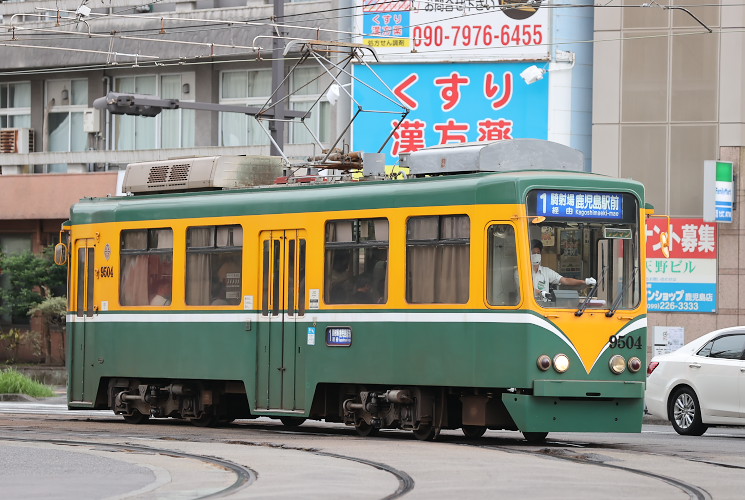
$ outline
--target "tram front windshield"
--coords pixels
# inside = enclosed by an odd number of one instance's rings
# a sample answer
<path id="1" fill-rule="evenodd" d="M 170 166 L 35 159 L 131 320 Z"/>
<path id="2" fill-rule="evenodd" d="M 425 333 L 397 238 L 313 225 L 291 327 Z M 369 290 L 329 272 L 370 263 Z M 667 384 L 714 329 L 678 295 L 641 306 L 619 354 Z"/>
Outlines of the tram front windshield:
<path id="1" fill-rule="evenodd" d="M 611 311 L 636 308 L 641 300 L 640 259 L 638 213 L 636 200 L 632 195 L 615 193 L 595 193 L 599 198 L 591 194 L 576 192 L 536 191 L 528 197 L 528 213 L 541 217 L 529 225 L 532 254 L 540 253 L 540 264 L 532 264 L 534 292 L 537 301 L 542 307 L 557 308 L 606 309 Z M 582 204 L 576 199 L 578 194 L 594 201 L 586 202 L 588 209 L 582 210 Z M 539 259 L 532 257 L 534 263 Z"/>

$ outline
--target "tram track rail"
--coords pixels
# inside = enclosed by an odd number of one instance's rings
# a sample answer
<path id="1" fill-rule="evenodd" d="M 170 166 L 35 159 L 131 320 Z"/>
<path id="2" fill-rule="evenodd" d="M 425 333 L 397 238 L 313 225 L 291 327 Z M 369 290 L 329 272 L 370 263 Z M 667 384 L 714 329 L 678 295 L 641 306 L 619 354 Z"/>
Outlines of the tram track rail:
<path id="1" fill-rule="evenodd" d="M 19 438 L 0 436 L 0 441 L 7 441 L 25 443 L 88 447 L 112 451 L 129 453 L 133 452 L 154 454 L 154 453 L 166 456 L 190 459 L 222 468 L 231 472 L 236 476 L 234 482 L 226 488 L 204 495 L 196 496 L 195 500 L 213 499 L 227 497 L 252 484 L 257 480 L 258 475 L 254 470 L 224 459 L 203 455 L 199 455 L 167 449 L 131 444 L 118 444 L 79 440 L 32 438 L 27 437 Z"/>
<path id="2" fill-rule="evenodd" d="M 678 477 L 631 466 L 627 463 L 612 463 L 616 458 L 602 455 L 604 449 L 621 453 L 631 453 L 663 457 L 657 453 L 630 449 L 612 444 L 594 444 L 581 441 L 549 440 L 541 446 L 527 445 L 520 439 L 511 440 L 497 439 L 498 444 L 490 443 L 490 437 L 470 440 L 452 434 L 444 436 L 442 440 L 426 444 L 426 446 L 448 445 L 467 446 L 507 453 L 515 453 L 547 459 L 574 463 L 580 466 L 594 466 L 634 475 L 669 485 L 693 500 L 711 500 L 714 496 L 703 487 L 691 483 L 684 477 Z M 377 498 L 386 499 L 397 499 L 413 491 L 416 485 L 414 478 L 407 472 L 384 462 L 353 456 L 325 451 L 313 446 L 294 446 L 281 436 L 329 437 L 341 439 L 342 435 L 352 435 L 355 439 L 368 440 L 356 436 L 352 431 L 345 428 L 321 429 L 312 427 L 287 429 L 280 426 L 251 423 L 240 423 L 234 428 L 254 431 L 267 437 L 258 439 L 244 439 L 235 434 L 229 437 L 220 433 L 205 435 L 201 431 L 182 436 L 177 440 L 188 442 L 209 442 L 217 444 L 275 448 L 353 462 L 368 466 L 392 475 L 398 483 L 395 491 L 382 492 Z M 676 459 L 729 469 L 745 470 L 743 466 L 699 458 L 674 455 Z M 391 431 L 389 435 L 375 440 L 412 441 L 408 434 Z M 101 447 L 105 445 L 90 441 L 69 439 L 48 439 L 43 441 L 58 443 L 80 443 Z M 160 452 L 159 448 L 141 447 L 125 444 L 120 448 L 153 453 Z M 150 439 L 172 440 L 173 438 L 157 432 Z M 218 498 L 231 493 L 226 491 L 199 498 Z M 132 439 L 132 433 L 118 434 L 117 439 Z M 178 453 L 167 449 L 163 453 L 173 455 Z M 16 441 L 30 441 L 26 438 L 15 438 Z M 255 476 L 251 483 L 256 480 L 258 473 L 254 472 Z M 183 426 L 185 430 L 191 427 Z"/>
<path id="3" fill-rule="evenodd" d="M 306 448 L 287 446 L 286 445 L 278 446 L 274 444 L 235 440 L 230 440 L 223 443 L 230 444 L 263 447 L 277 447 L 286 450 L 290 450 L 309 453 L 319 456 L 335 459 L 349 461 L 359 463 L 388 473 L 392 475 L 397 479 L 399 486 L 393 493 L 381 498 L 381 500 L 391 500 L 399 498 L 413 490 L 415 486 L 415 481 L 409 474 L 402 470 L 385 463 L 366 459 L 359 457 L 323 451 L 313 448 Z"/>
<path id="4" fill-rule="evenodd" d="M 598 454 L 577 453 L 572 449 L 566 449 L 567 444 L 561 442 L 560 447 L 542 447 L 538 450 L 518 449 L 514 447 L 493 445 L 475 444 L 462 442 L 458 444 L 466 446 L 472 446 L 484 449 L 510 453 L 516 453 L 566 461 L 574 463 L 606 468 L 642 476 L 669 484 L 687 495 L 692 500 L 712 500 L 712 496 L 705 489 L 673 477 L 623 465 L 602 461 Z"/>
<path id="5" fill-rule="evenodd" d="M 172 449 L 138 445 L 129 443 L 119 444 L 73 439 L 17 437 L 0 436 L 0 441 L 13 441 L 11 442 L 87 447 L 115 452 L 159 454 L 165 456 L 196 460 L 211 465 L 220 467 L 231 472 L 235 475 L 235 481 L 228 487 L 206 495 L 194 497 L 194 500 L 214 499 L 228 497 L 253 484 L 258 480 L 259 473 L 251 468 L 243 466 L 228 460 L 220 458 L 177 451 Z M 400 498 L 413 490 L 415 486 L 415 481 L 409 474 L 402 470 L 385 463 L 354 456 L 324 451 L 313 448 L 292 447 L 282 444 L 236 440 L 218 440 L 209 441 L 230 445 L 237 445 L 274 448 L 311 454 L 332 459 L 358 463 L 392 475 L 398 481 L 398 486 L 394 492 L 381 496 L 379 500 L 392 500 Z M 185 438 L 178 441 L 195 442 L 192 438 Z"/>

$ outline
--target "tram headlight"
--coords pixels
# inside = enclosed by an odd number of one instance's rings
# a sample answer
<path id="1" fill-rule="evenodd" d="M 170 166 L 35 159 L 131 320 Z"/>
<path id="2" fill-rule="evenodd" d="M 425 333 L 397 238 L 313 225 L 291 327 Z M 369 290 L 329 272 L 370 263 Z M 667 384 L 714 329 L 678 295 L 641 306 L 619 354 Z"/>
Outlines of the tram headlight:
<path id="1" fill-rule="evenodd" d="M 642 365 L 642 364 L 641 360 L 637 357 L 633 357 L 629 359 L 628 364 L 628 368 L 631 373 L 636 373 L 641 369 Z"/>
<path id="2" fill-rule="evenodd" d="M 542 355 L 537 359 L 537 365 L 541 371 L 547 371 L 551 366 L 551 358 L 547 355 Z"/>
<path id="3" fill-rule="evenodd" d="M 569 358 L 564 354 L 557 354 L 553 360 L 553 364 L 554 368 L 558 373 L 562 373 L 566 372 L 569 367 Z"/>
<path id="4" fill-rule="evenodd" d="M 615 355 L 610 358 L 609 365 L 611 371 L 616 374 L 620 374 L 624 372 L 626 368 L 626 361 L 624 357 L 620 355 Z"/>

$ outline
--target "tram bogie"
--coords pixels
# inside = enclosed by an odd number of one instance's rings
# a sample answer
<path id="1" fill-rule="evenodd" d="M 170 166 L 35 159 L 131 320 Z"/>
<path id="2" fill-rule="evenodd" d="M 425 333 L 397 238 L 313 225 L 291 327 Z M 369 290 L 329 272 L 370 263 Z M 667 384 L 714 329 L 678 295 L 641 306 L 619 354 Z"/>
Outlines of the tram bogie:
<path id="1" fill-rule="evenodd" d="M 252 418 L 241 382 L 215 382 L 195 380 L 174 381 L 166 380 L 128 379 L 115 378 L 108 381 L 108 406 L 117 414 L 134 423 L 140 423 L 145 420 L 141 416 L 157 418 L 175 418 L 187 420 L 198 426 L 211 426 L 221 422 L 231 421 L 237 418 Z"/>

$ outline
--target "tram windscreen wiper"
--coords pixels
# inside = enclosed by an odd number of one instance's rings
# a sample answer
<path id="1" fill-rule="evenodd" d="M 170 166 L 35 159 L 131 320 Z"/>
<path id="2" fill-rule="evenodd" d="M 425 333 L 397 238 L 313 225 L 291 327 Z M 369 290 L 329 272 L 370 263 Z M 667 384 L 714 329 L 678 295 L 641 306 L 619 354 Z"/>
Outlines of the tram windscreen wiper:
<path id="1" fill-rule="evenodd" d="M 635 265 L 633 269 L 633 275 L 631 279 L 621 290 L 618 296 L 614 302 L 610 310 L 606 314 L 607 317 L 612 317 L 620 306 L 625 293 L 629 286 L 634 283 L 639 269 L 638 265 Z"/>
<path id="2" fill-rule="evenodd" d="M 580 305 L 578 309 L 575 313 L 575 316 L 582 316 L 589 303 L 595 295 L 597 291 L 600 286 L 604 281 L 606 275 L 607 265 L 604 256 L 604 252 L 601 246 L 601 261 L 603 264 L 600 280 L 597 281 L 593 287 L 588 293 L 584 300 Z"/>

